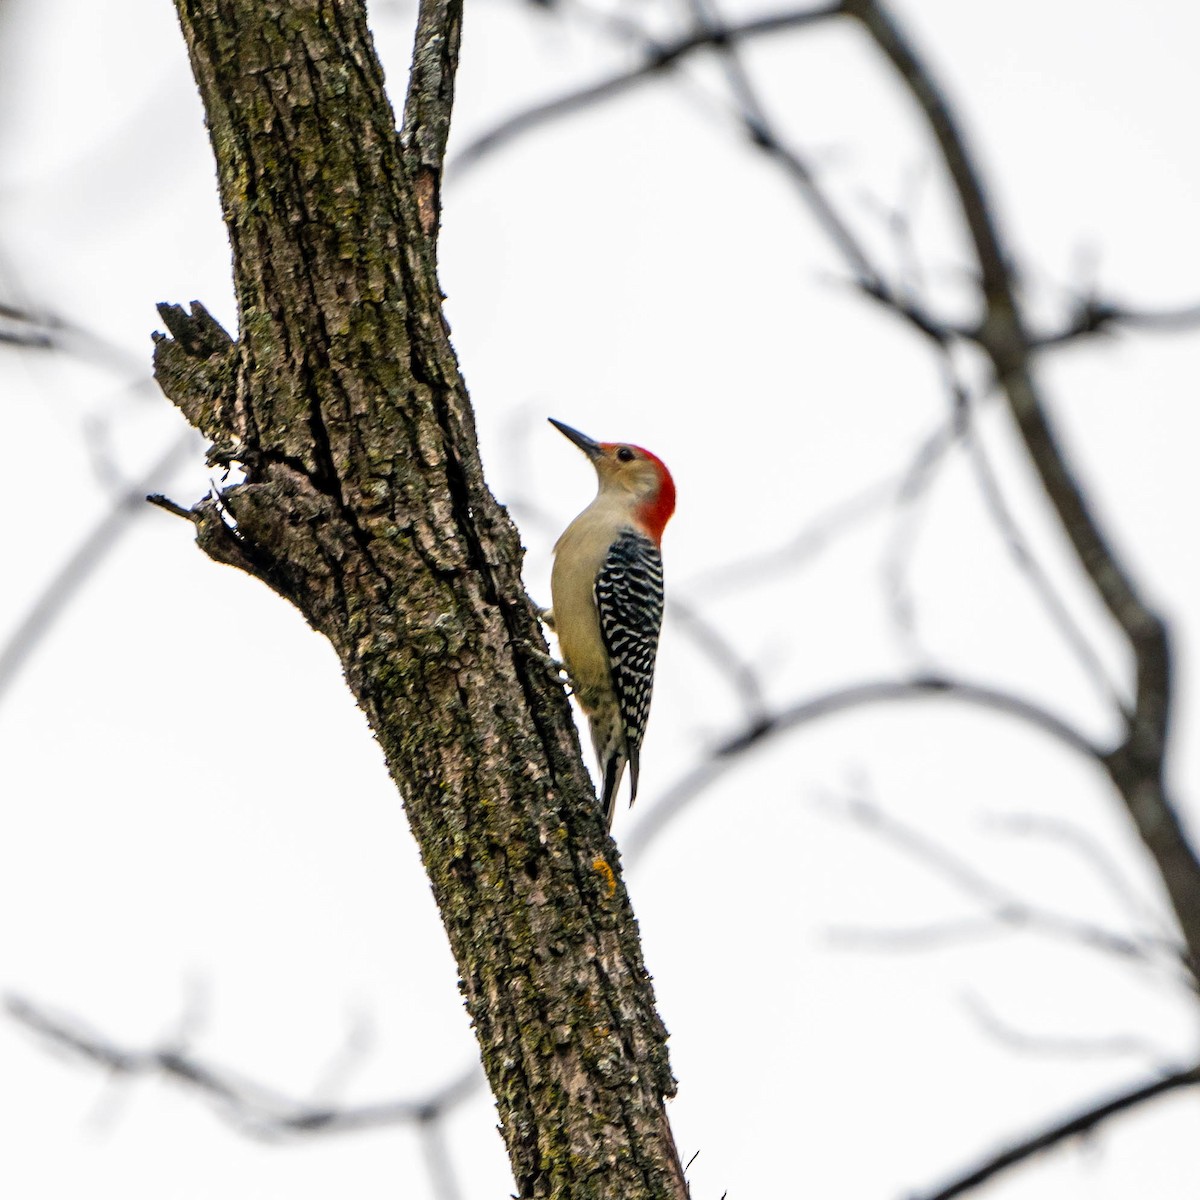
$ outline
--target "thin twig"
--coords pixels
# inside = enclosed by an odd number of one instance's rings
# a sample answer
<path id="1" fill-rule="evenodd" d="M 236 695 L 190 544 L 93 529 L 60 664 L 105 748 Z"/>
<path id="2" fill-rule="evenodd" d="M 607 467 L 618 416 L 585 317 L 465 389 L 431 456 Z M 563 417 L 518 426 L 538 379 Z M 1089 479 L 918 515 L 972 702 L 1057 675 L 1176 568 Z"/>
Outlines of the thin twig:
<path id="1" fill-rule="evenodd" d="M 163 494 L 157 493 L 148 494 L 145 498 L 148 503 L 184 520 L 191 522 L 195 521 L 195 514 L 188 508 L 179 504 Z"/>
<path id="2" fill-rule="evenodd" d="M 667 617 L 685 631 L 695 646 L 703 651 L 731 687 L 741 702 L 743 723 L 753 726 L 766 719 L 767 709 L 765 694 L 758 672 L 754 670 L 712 623 L 703 618 L 695 606 L 673 594 L 667 601 Z"/>
<path id="3" fill-rule="evenodd" d="M 1051 425 L 1032 368 L 1036 348 L 1028 334 L 1013 272 L 1012 257 L 1002 238 L 980 175 L 944 94 L 887 7 L 878 0 L 845 0 L 844 10 L 857 19 L 895 69 L 925 119 L 941 153 L 973 245 L 980 275 L 981 297 L 985 311 L 977 339 L 989 357 L 1030 460 L 1083 571 L 1126 638 L 1135 660 L 1134 704 L 1125 742 L 1103 760 L 1143 842 L 1153 857 L 1183 931 L 1192 972 L 1200 980 L 1200 862 L 1164 784 L 1164 764 L 1172 703 L 1172 653 L 1167 628 L 1161 615 L 1150 606 L 1095 517 Z"/>
<path id="4" fill-rule="evenodd" d="M 458 1105 L 474 1092 L 483 1075 L 476 1061 L 424 1096 L 365 1105 L 339 1107 L 296 1100 L 204 1061 L 177 1043 L 139 1051 L 120 1046 L 73 1018 L 56 1015 L 22 997 L 9 994 L 4 1002 L 11 1017 L 58 1048 L 99 1066 L 117 1077 L 160 1076 L 181 1084 L 208 1098 L 222 1117 L 247 1135 L 269 1141 L 290 1135 L 351 1132 L 414 1123 L 430 1124 Z"/>
<path id="5" fill-rule="evenodd" d="M 1149 966 L 1177 968 L 1180 947 L 1155 937 L 1129 936 L 1031 903 L 989 877 L 961 855 L 861 795 L 837 804 L 835 810 L 903 852 L 908 857 L 935 873 L 985 910 L 988 922 L 1036 932 Z M 936 945 L 951 937 L 958 939 L 966 932 L 981 930 L 977 922 L 956 922 L 910 928 L 885 929 L 838 927 L 830 932 L 839 943 L 911 949 L 921 945 Z"/>
<path id="6" fill-rule="evenodd" d="M 145 508 L 146 492 L 165 481 L 171 471 L 197 452 L 197 436 L 189 430 L 172 444 L 141 478 L 113 503 L 95 525 L 80 541 L 62 565 L 45 583 L 23 617 L 0 647 L 0 703 L 58 619 L 74 600 L 119 540 Z"/>
<path id="7" fill-rule="evenodd" d="M 446 1143 L 444 1110 L 437 1110 L 418 1122 L 417 1131 L 420 1144 L 435 1200 L 461 1200 L 463 1194 L 456 1177 L 453 1157 Z M 482 1081 L 482 1072 L 477 1074 Z"/>
<path id="8" fill-rule="evenodd" d="M 918 442 L 907 465 L 894 475 L 867 486 L 818 513 L 783 543 L 766 552 L 725 563 L 688 581 L 688 587 L 710 599 L 757 584 L 806 564 L 848 528 L 869 517 L 888 504 L 903 504 L 918 490 L 956 436 L 953 417 L 941 422 Z"/>
<path id="9" fill-rule="evenodd" d="M 146 373 L 146 363 L 118 344 L 54 312 L 0 303 L 0 342 L 22 347 L 66 352 L 76 357 L 124 374 L 139 376 Z"/>
<path id="10" fill-rule="evenodd" d="M 1015 1143 L 1003 1151 L 986 1159 L 957 1178 L 933 1191 L 923 1194 L 914 1194 L 910 1200 L 951 1200 L 977 1187 L 1014 1166 L 1075 1136 L 1091 1132 L 1095 1127 L 1111 1117 L 1133 1109 L 1171 1091 L 1200 1084 L 1200 1063 L 1135 1086 L 1050 1126 L 1039 1133 Z"/>
<path id="11" fill-rule="evenodd" d="M 1031 333 L 1031 344 L 1035 349 L 1042 350 L 1072 343 L 1091 335 L 1110 333 L 1118 329 L 1133 330 L 1151 333 L 1171 333 L 1196 329 L 1200 324 L 1200 305 L 1195 304 L 1163 309 L 1140 309 L 1106 300 L 1090 294 L 1079 298 L 1069 319 L 1059 328 L 1047 333 Z"/>
<path id="12" fill-rule="evenodd" d="M 962 434 L 964 417 L 961 407 L 954 406 L 947 422 L 933 431 L 918 447 L 898 486 L 894 503 L 896 518 L 881 569 L 885 595 L 895 628 L 903 635 L 911 651 L 927 663 L 931 658 L 919 641 L 916 628 L 916 608 L 909 583 L 910 564 L 927 509 L 927 502 L 939 471 Z"/>
<path id="13" fill-rule="evenodd" d="M 1004 690 L 943 675 L 926 674 L 893 681 L 876 681 L 837 689 L 778 711 L 766 726 L 731 739 L 719 752 L 726 756 L 735 754 L 770 734 L 785 733 L 824 717 L 875 704 L 920 699 L 946 699 L 1008 715 L 1050 736 L 1064 745 L 1096 762 L 1103 762 L 1104 751 L 1068 722 L 1042 706 Z"/>
<path id="14" fill-rule="evenodd" d="M 808 521 L 785 541 L 768 550 L 732 560 L 692 577 L 686 585 L 690 591 L 703 594 L 709 600 L 754 586 L 805 565 L 831 544 L 833 540 L 895 499 L 899 475 L 868 485 L 857 492 L 834 503 Z"/>
<path id="15" fill-rule="evenodd" d="M 1054 1035 L 1032 1034 L 1018 1029 L 1003 1020 L 978 996 L 968 995 L 963 998 L 964 1005 L 983 1031 L 1006 1047 L 1019 1053 L 1043 1057 L 1092 1058 L 1134 1055 L 1152 1060 L 1161 1058 L 1161 1050 L 1144 1039 L 1131 1035 L 1112 1035 L 1105 1037 L 1084 1037 L 1073 1035 Z"/>
<path id="16" fill-rule="evenodd" d="M 1100 694 L 1127 720 L 1132 716 L 1128 704 L 1109 675 L 1099 656 L 1076 621 L 1033 551 L 1007 503 L 975 421 L 969 418 L 964 423 L 964 446 L 985 508 L 991 517 L 1018 572 L 1028 583 L 1057 632 Z M 969 413 L 972 402 L 964 389 L 961 393 L 963 409 Z"/>
<path id="17" fill-rule="evenodd" d="M 0 303 L 0 343 L 26 348 L 47 349 L 55 348 L 57 344 L 56 338 L 40 319 L 25 310 L 6 304 Z"/>
<path id="18" fill-rule="evenodd" d="M 600 81 L 530 107 L 504 120 L 457 151 L 448 165 L 448 172 L 458 175 L 518 137 L 553 121 L 620 94 L 663 73 L 691 54 L 720 45 L 816 24 L 841 15 L 844 6 L 839 2 L 815 8 L 789 11 L 711 30 L 696 31 L 673 42 L 654 45 L 637 66 L 616 72 Z"/>
<path id="19" fill-rule="evenodd" d="M 1069 847 L 1088 865 L 1136 921 L 1160 926 L 1160 935 L 1165 938 L 1169 935 L 1162 927 L 1166 915 L 1139 897 L 1118 866 L 1094 838 L 1083 829 L 1065 821 L 1033 813 L 998 814 L 988 819 L 989 826 L 1005 834 L 1028 837 L 1035 836 L 1053 840 Z"/>
<path id="20" fill-rule="evenodd" d="M 668 789 L 622 840 L 623 857 L 628 863 L 637 859 L 670 823 L 740 762 L 742 754 L 819 720 L 873 705 L 943 699 L 1008 715 L 1044 733 L 1096 763 L 1103 761 L 1104 751 L 1060 717 L 1030 701 L 1004 691 L 947 676 L 923 675 L 906 679 L 874 681 L 827 692 L 774 711 L 760 722 L 720 742 Z"/>
<path id="21" fill-rule="evenodd" d="M 739 122 L 750 144 L 776 162 L 799 192 L 817 222 L 850 266 L 860 287 L 875 294 L 884 294 L 889 290 L 858 238 L 830 200 L 807 159 L 786 144 L 776 125 L 770 118 L 740 55 L 738 41 L 721 35 L 727 25 L 719 16 L 714 0 L 689 0 L 696 24 L 696 34 L 710 38 L 719 55 L 733 97 L 737 106 Z"/>

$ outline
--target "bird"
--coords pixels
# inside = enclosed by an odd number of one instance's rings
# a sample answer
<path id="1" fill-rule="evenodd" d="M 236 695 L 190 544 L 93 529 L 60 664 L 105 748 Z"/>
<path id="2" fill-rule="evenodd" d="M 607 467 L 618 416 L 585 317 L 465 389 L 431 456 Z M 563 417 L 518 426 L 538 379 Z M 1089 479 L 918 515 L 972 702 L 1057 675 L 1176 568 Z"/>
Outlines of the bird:
<path id="1" fill-rule="evenodd" d="M 661 537 L 675 509 L 676 487 L 668 468 L 654 453 L 634 444 L 596 441 L 552 417 L 549 422 L 589 457 L 596 471 L 599 485 L 595 500 L 572 521 L 555 544 L 551 581 L 552 608 L 544 615 L 556 634 L 573 693 L 587 718 L 600 773 L 599 801 L 611 831 L 617 792 L 628 764 L 630 775 L 630 805 L 637 796 L 640 751 L 648 719 L 664 603 Z"/>

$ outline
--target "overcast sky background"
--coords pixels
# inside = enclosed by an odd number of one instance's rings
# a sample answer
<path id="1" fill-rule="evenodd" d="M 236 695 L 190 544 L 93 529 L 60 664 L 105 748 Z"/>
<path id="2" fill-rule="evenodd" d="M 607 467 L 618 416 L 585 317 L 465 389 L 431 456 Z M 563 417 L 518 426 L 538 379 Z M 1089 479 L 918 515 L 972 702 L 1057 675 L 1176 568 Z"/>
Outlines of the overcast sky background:
<path id="1" fill-rule="evenodd" d="M 759 672 L 770 703 L 784 705 L 838 685 L 936 666 L 1037 699 L 1099 738 L 1114 731 L 1111 715 L 1013 568 L 960 451 L 935 476 L 905 572 L 916 632 L 898 631 L 888 600 L 887 565 L 906 511 L 886 502 L 800 561 L 781 553 L 797 532 L 902 471 L 946 414 L 947 399 L 928 349 L 844 285 L 844 271 L 780 172 L 742 144 L 712 63 L 701 63 L 529 137 L 450 179 L 440 259 L 454 341 L 473 395 L 489 482 L 522 527 L 530 592 L 546 598 L 553 538 L 593 494 L 591 468 L 544 418 L 654 449 L 673 469 L 681 502 L 664 544 L 670 593 L 703 613 Z M 928 930 L 979 916 L 969 897 L 845 814 L 861 798 L 945 844 L 1032 902 L 1127 933 L 1161 926 L 1163 903 L 1099 771 L 1017 723 L 941 703 L 863 712 L 814 726 L 742 759 L 626 865 L 680 1087 L 671 1115 L 697 1200 L 819 1194 L 891 1200 L 926 1188 L 1004 1142 L 1168 1066 L 1196 1060 L 1195 1008 L 1169 969 L 1134 968 L 1061 939 L 998 930 L 909 949 L 866 947 L 845 931 Z M 194 1053 L 294 1097 L 356 1103 L 422 1094 L 463 1070 L 476 1055 L 444 937 L 396 795 L 328 646 L 267 588 L 205 559 L 183 523 L 147 505 L 0 701 L 0 983 L 138 1048 L 188 1029 Z M 0 394 L 8 451 L 0 638 L 7 636 L 118 493 L 185 437 L 184 423 L 147 380 L 155 301 L 200 298 L 231 331 L 236 322 L 211 156 L 174 11 L 165 0 L 10 0 L 0 6 L 0 302 L 50 309 L 119 348 L 121 356 L 0 350 Z M 913 0 L 898 6 L 958 105 L 1046 320 L 1084 283 L 1135 306 L 1184 306 L 1200 300 L 1200 157 L 1196 153 L 1200 9 L 1180 2 Z M 0 1019 L 0 1192 L 18 1197 L 434 1197 L 417 1137 L 407 1128 L 264 1147 L 233 1132 L 200 1101 L 162 1082 L 119 1083 L 51 1055 L 24 1031 Z M 1195 530 L 1200 335 L 1134 334 L 1090 341 L 1044 362 L 1055 417 L 1104 520 L 1146 587 L 1172 617 L 1180 656 L 1174 781 L 1194 820 L 1198 778 L 1194 653 L 1200 561 Z M 769 108 L 885 263 L 897 254 L 880 211 L 903 207 L 930 297 L 949 309 L 961 302 L 965 252 L 934 159 L 906 99 L 855 27 L 838 25 L 756 42 L 746 55 Z M 502 0 L 469 2 L 451 153 L 509 113 L 635 60 L 588 24 Z M 998 1200 L 1181 1200 L 1197 1192 L 1196 1096 L 1160 1102 L 992 1186 Z M 637 809 L 617 814 L 621 846 L 709 745 L 739 728 L 739 698 L 676 621 L 667 623 Z M 986 405 L 979 424 L 1013 510 L 1114 677 L 1128 667 L 1101 611 L 1080 586 L 1002 416 Z M 482 1088 L 446 1128 L 464 1198 L 505 1197 L 512 1187 L 490 1097 Z M 1141 915 L 1062 840 L 1012 833 L 1014 814 L 1071 822 L 1118 863 Z M 373 24 L 395 101 L 405 82 L 414 7 L 378 5 Z M 208 487 L 198 438 L 156 487 L 189 504 Z M 1109 1052 L 1018 1047 L 995 1024 L 1032 1039 L 1100 1039 Z"/>

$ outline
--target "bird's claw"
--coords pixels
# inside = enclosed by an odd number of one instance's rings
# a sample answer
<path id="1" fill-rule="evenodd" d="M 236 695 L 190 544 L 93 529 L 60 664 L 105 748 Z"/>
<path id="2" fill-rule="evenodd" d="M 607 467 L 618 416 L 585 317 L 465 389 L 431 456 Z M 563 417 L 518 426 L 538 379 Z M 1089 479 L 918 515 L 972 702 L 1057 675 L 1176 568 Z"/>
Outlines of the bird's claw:
<path id="1" fill-rule="evenodd" d="M 567 670 L 564 663 L 535 644 L 526 642 L 524 647 L 529 655 L 545 665 L 555 674 L 561 676 L 567 676 Z"/>

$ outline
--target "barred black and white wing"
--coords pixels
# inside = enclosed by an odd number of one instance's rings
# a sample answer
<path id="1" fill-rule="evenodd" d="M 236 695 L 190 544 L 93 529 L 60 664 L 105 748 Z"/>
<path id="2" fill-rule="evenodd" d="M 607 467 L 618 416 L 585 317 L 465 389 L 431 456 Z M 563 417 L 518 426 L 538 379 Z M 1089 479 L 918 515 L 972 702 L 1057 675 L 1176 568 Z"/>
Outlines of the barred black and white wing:
<path id="1" fill-rule="evenodd" d="M 631 772 L 631 804 L 636 797 L 640 748 L 649 713 L 658 643 L 664 608 L 663 571 L 660 551 L 654 541 L 633 529 L 624 530 L 613 543 L 596 578 L 595 592 L 601 635 L 609 657 L 612 678 L 622 729 L 612 731 L 615 744 L 597 750 L 604 768 L 603 801 L 611 827 L 615 795 L 626 760 Z"/>

